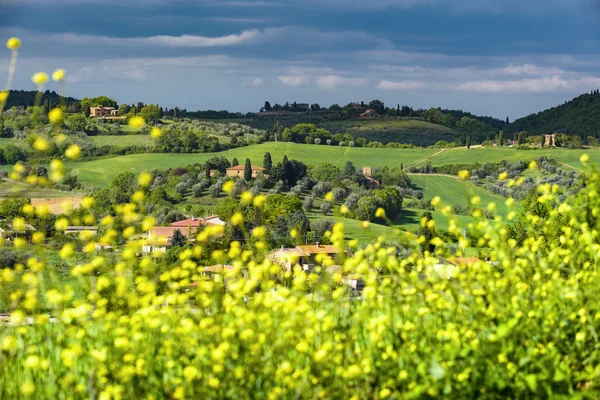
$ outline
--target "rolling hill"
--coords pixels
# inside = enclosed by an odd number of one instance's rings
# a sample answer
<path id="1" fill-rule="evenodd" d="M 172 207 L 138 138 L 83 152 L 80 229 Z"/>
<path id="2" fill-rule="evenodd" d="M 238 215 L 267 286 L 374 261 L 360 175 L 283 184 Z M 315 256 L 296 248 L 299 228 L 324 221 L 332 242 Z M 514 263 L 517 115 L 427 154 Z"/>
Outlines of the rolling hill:
<path id="1" fill-rule="evenodd" d="M 581 95 L 562 105 L 521 118 L 508 125 L 505 131 L 512 133 L 522 131 L 526 131 L 531 135 L 547 134 L 551 133 L 558 132 L 585 137 L 590 136 L 598 137 L 600 133 L 600 91 L 593 91 L 595 92 Z"/>

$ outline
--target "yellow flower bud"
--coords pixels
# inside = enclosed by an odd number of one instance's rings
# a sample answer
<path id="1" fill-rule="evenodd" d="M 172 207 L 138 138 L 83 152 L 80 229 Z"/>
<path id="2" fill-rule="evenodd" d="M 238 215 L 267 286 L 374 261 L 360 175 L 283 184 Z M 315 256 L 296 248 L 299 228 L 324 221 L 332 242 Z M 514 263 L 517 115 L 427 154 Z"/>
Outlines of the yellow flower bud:
<path id="1" fill-rule="evenodd" d="M 6 44 L 7 48 L 14 51 L 20 48 L 21 44 L 21 40 L 19 38 L 15 37 L 11 37 L 7 42 Z"/>
<path id="2" fill-rule="evenodd" d="M 327 193 L 324 197 L 325 200 L 329 202 L 332 202 L 334 199 L 333 193 L 332 192 L 328 192 L 330 193 Z"/>
<path id="3" fill-rule="evenodd" d="M 147 172 L 142 172 L 139 177 L 138 180 L 139 185 L 143 187 L 148 187 L 152 182 L 152 178 L 153 180 L 152 174 L 151 174 Z"/>
<path id="4" fill-rule="evenodd" d="M 0 104 L 2 104 L 6 102 L 8 98 L 9 94 L 9 92 L 7 91 L 0 91 Z"/>
<path id="5" fill-rule="evenodd" d="M 261 194 L 259 195 L 258 195 L 254 198 L 253 203 L 254 206 L 259 208 L 263 206 L 266 200 L 266 196 L 265 196 Z"/>
<path id="6" fill-rule="evenodd" d="M 266 232 L 265 228 L 261 226 L 260 226 L 253 229 L 252 234 L 254 237 L 261 238 L 265 236 Z"/>
<path id="7" fill-rule="evenodd" d="M 380 208 L 377 209 L 375 215 L 378 218 L 384 218 L 386 214 L 384 209 L 380 207 Z"/>
<path id="8" fill-rule="evenodd" d="M 33 75 L 31 79 L 33 83 L 34 83 L 39 86 L 41 86 L 45 84 L 48 80 L 48 76 L 46 73 L 42 72 L 38 72 Z"/>
<path id="9" fill-rule="evenodd" d="M 139 116 L 133 116 L 135 117 L 131 117 L 128 121 L 129 126 L 133 128 L 140 128 L 144 126 L 145 125 L 145 121 L 143 117 Z"/>
<path id="10" fill-rule="evenodd" d="M 589 157 L 588 154 L 583 154 L 582 156 L 581 154 L 580 161 L 581 163 L 585 164 L 589 161 Z"/>
<path id="11" fill-rule="evenodd" d="M 235 184 L 236 183 L 232 180 L 229 180 L 223 184 L 222 189 L 224 192 L 229 194 L 230 193 L 233 191 Z"/>
<path id="12" fill-rule="evenodd" d="M 73 159 L 74 159 L 78 158 L 81 154 L 81 148 L 77 145 L 70 145 L 65 152 L 65 154 L 68 158 Z"/>
<path id="13" fill-rule="evenodd" d="M 240 225 L 243 223 L 243 216 L 240 212 L 236 212 L 232 217 L 231 219 L 231 223 L 235 226 Z"/>
<path id="14" fill-rule="evenodd" d="M 63 69 L 56 69 L 52 74 L 52 79 L 57 82 L 62 81 L 64 78 L 66 74 L 65 70 Z"/>
<path id="15" fill-rule="evenodd" d="M 469 178 L 470 174 L 468 170 L 462 170 L 458 172 L 458 175 L 461 179 L 465 180 Z"/>
<path id="16" fill-rule="evenodd" d="M 162 136 L 162 131 L 161 129 L 157 127 L 153 127 L 150 132 L 150 135 L 154 138 L 158 138 Z"/>
<path id="17" fill-rule="evenodd" d="M 431 201 L 431 205 L 435 207 L 436 206 L 440 204 L 441 202 L 441 198 L 439 196 L 435 196 Z"/>
<path id="18" fill-rule="evenodd" d="M 34 149 L 40 151 L 45 151 L 48 149 L 49 145 L 48 141 L 43 138 L 39 137 L 34 141 L 33 145 Z"/>
<path id="19" fill-rule="evenodd" d="M 48 117 L 51 123 L 56 124 L 60 123 L 62 121 L 63 117 L 63 112 L 61 108 L 54 108 L 48 113 Z"/>

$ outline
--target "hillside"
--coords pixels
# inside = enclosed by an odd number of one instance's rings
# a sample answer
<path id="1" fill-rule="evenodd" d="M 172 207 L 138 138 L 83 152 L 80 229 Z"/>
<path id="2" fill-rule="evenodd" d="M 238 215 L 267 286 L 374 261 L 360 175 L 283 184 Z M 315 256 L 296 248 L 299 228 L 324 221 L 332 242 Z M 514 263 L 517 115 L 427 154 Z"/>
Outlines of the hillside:
<path id="1" fill-rule="evenodd" d="M 37 91 L 15 90 L 11 90 L 6 104 L 5 109 L 9 109 L 14 106 L 21 106 L 28 107 L 36 104 Z M 59 94 L 54 91 L 46 90 L 43 94 L 39 104 L 43 104 L 47 101 L 53 105 L 57 105 L 61 103 L 61 98 Z M 71 97 L 65 97 L 63 101 L 67 104 L 79 102 L 79 100 Z"/>
<path id="2" fill-rule="evenodd" d="M 391 142 L 408 143 L 423 146 L 428 146 L 433 145 L 440 140 L 444 140 L 451 142 L 462 133 L 443 125 L 418 120 L 408 119 L 404 119 L 384 118 L 386 119 L 360 120 L 349 120 L 325 122 L 318 125 L 329 130 L 333 133 L 348 133 L 356 137 L 361 137 L 371 141 L 377 141 L 385 144 Z"/>
<path id="3" fill-rule="evenodd" d="M 594 91 L 593 93 L 583 94 L 564 104 L 547 110 L 536 113 L 514 121 L 505 130 L 511 133 L 522 131 L 526 131 L 531 135 L 547 134 L 557 132 L 565 133 L 573 135 L 579 135 L 583 137 L 592 136 L 598 137 L 600 133 L 600 91 Z"/>

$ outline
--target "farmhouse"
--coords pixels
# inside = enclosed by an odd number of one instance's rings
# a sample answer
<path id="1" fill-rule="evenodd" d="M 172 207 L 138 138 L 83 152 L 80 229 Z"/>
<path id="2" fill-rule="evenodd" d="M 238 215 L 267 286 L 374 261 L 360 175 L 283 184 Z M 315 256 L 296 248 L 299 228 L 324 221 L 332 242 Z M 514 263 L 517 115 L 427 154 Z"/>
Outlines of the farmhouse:
<path id="1" fill-rule="evenodd" d="M 295 103 L 292 107 L 293 110 L 298 111 L 308 111 L 310 106 L 308 105 L 310 104 L 302 103 Z"/>
<path id="2" fill-rule="evenodd" d="M 482 261 L 475 257 L 462 257 L 444 258 L 440 257 L 437 264 L 433 265 L 433 271 L 446 279 L 450 279 L 455 269 L 458 267 L 473 265 Z"/>
<path id="3" fill-rule="evenodd" d="M 245 166 L 243 165 L 238 165 L 238 166 L 227 168 L 226 172 L 228 177 L 238 177 L 243 178 L 244 176 L 244 172 Z M 255 166 L 251 166 L 252 174 L 252 178 L 256 178 L 257 174 L 259 173 L 263 173 L 267 170 L 266 169 L 261 167 Z"/>
<path id="4" fill-rule="evenodd" d="M 98 106 L 94 107 L 90 107 L 90 116 L 95 118 L 108 117 L 112 116 L 114 117 L 119 116 L 119 113 L 117 109 L 113 107 L 109 107 Z"/>
<path id="5" fill-rule="evenodd" d="M 96 226 L 67 226 L 64 233 L 67 234 L 82 234 L 82 233 L 86 234 L 93 235 L 97 234 L 99 228 Z"/>
<path id="6" fill-rule="evenodd" d="M 179 230 L 183 235 L 189 239 L 192 239 L 197 229 L 168 226 L 170 227 L 154 227 L 148 231 L 142 249 L 143 253 L 162 253 L 166 252 L 167 248 L 171 246 L 171 242 L 176 230 Z"/>
<path id="7" fill-rule="evenodd" d="M 337 255 L 345 253 L 345 251 L 332 245 L 323 245 L 318 242 L 314 245 L 305 245 L 297 246 L 294 248 L 282 248 L 270 253 L 268 257 L 271 261 L 280 265 L 288 271 L 291 271 L 293 265 L 300 265 L 305 270 L 309 270 L 311 265 L 322 263 L 324 258 L 334 259 Z"/>
<path id="8" fill-rule="evenodd" d="M 204 218 L 199 218 L 193 217 L 189 219 L 184 220 L 171 223 L 170 227 L 176 227 L 181 229 L 184 228 L 195 228 L 196 230 L 200 227 L 204 226 L 217 225 L 225 225 L 225 221 L 222 221 L 219 217 L 215 215 L 211 215 Z"/>
<path id="9" fill-rule="evenodd" d="M 359 118 L 367 119 L 368 118 L 376 118 L 378 114 L 377 113 L 376 111 L 372 109 L 368 109 L 363 113 L 359 115 Z"/>
<path id="10" fill-rule="evenodd" d="M 362 173 L 367 179 L 368 180 L 376 185 L 378 185 L 381 183 L 378 181 L 371 177 L 372 173 L 372 168 L 367 166 L 365 167 L 363 167 L 361 171 Z"/>

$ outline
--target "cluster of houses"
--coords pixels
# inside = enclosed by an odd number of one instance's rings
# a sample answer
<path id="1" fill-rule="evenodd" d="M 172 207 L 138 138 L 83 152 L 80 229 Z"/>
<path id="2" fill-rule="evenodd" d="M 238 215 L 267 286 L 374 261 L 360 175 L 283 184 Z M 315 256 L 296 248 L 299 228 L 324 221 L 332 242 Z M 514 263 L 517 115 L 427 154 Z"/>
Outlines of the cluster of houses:
<path id="1" fill-rule="evenodd" d="M 177 230 L 189 240 L 193 240 L 200 227 L 204 227 L 218 225 L 225 225 L 225 222 L 221 220 L 218 216 L 213 215 L 208 217 L 200 218 L 192 217 L 192 218 L 172 223 L 170 226 L 160 226 L 152 228 L 143 235 L 144 243 L 142 249 L 143 253 L 165 253 L 171 245 L 174 234 Z"/>
<path id="2" fill-rule="evenodd" d="M 232 167 L 226 169 L 226 176 L 230 177 L 243 178 L 244 176 L 245 166 L 240 164 L 236 166 Z M 268 176 L 266 173 L 266 169 L 264 168 L 252 165 L 251 167 L 252 175 L 252 179 L 257 178 L 258 174 L 262 174 Z M 214 173 L 219 172 L 218 170 L 211 170 L 209 175 L 213 176 Z"/>

